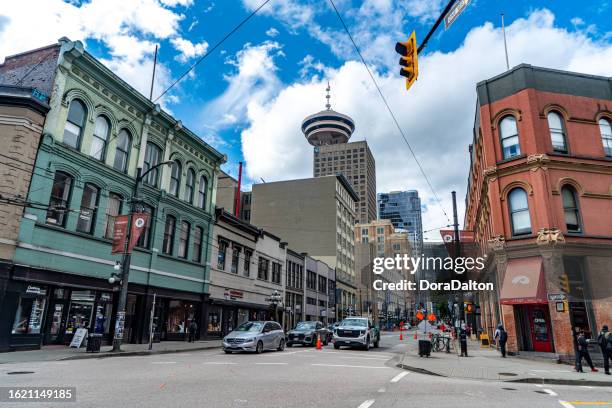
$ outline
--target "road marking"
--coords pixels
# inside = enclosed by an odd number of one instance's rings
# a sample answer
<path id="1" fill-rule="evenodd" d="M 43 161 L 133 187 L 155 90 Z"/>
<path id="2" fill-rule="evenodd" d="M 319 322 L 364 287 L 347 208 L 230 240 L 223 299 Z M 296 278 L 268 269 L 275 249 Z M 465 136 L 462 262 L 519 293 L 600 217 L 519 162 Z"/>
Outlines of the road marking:
<path id="1" fill-rule="evenodd" d="M 176 362 L 172 361 L 158 361 L 154 362 L 151 362 L 151 364 L 176 364 Z"/>
<path id="2" fill-rule="evenodd" d="M 159 388 L 160 390 L 163 389 L 166 385 L 166 383 L 161 383 L 163 384 L 160 384 Z"/>
<path id="3" fill-rule="evenodd" d="M 574 405 L 612 405 L 612 401 L 570 401 L 572 402 L 563 401 L 569 406 L 567 407 L 571 407 Z"/>
<path id="4" fill-rule="evenodd" d="M 536 387 L 542 388 L 544 386 L 540 384 L 535 384 Z"/>
<path id="5" fill-rule="evenodd" d="M 408 373 L 409 372 L 405 371 L 398 374 L 394 377 L 392 378 L 390 382 L 392 383 L 396 383 L 400 381 L 404 376 L 408 375 Z"/>
<path id="6" fill-rule="evenodd" d="M 384 393 L 386 391 L 385 388 L 381 388 L 379 389 L 378 390 L 379 393 Z"/>
<path id="7" fill-rule="evenodd" d="M 558 396 L 558 394 L 553 391 L 549 389 L 543 389 L 543 391 L 552 396 Z"/>
<path id="8" fill-rule="evenodd" d="M 239 363 L 231 362 L 205 362 L 202 364 L 209 365 L 235 365 Z"/>
<path id="9" fill-rule="evenodd" d="M 388 367 L 384 366 L 385 367 L 377 366 L 366 366 L 352 365 L 332 364 L 310 364 L 313 366 L 334 367 L 354 368 L 358 368 L 379 369 L 389 369 L 392 367 Z"/>
<path id="10" fill-rule="evenodd" d="M 358 408 L 368 408 L 374 404 L 375 400 L 367 400 L 360 404 Z"/>
<path id="11" fill-rule="evenodd" d="M 579 387 L 590 389 L 594 388 L 593 386 L 589 386 L 583 385 Z"/>
<path id="12" fill-rule="evenodd" d="M 566 401 L 560 400 L 559 399 L 559 403 L 565 408 L 575 408 L 572 404 Z"/>
<path id="13" fill-rule="evenodd" d="M 285 362 L 264 362 L 260 363 L 255 363 L 255 365 L 286 365 L 289 363 Z"/>

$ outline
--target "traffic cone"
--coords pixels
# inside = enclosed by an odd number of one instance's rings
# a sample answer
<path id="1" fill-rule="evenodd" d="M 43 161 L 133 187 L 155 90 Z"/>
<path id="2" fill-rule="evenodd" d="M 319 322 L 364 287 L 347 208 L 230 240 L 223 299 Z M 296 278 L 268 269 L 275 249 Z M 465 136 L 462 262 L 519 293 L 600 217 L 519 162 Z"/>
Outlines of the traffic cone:
<path id="1" fill-rule="evenodd" d="M 322 344 L 320 339 L 320 335 L 317 335 L 316 348 L 317 350 L 321 350 L 322 348 Z"/>
<path id="2" fill-rule="evenodd" d="M 399 340 L 402 341 L 403 339 L 403 335 L 402 331 L 400 331 L 400 335 Z"/>

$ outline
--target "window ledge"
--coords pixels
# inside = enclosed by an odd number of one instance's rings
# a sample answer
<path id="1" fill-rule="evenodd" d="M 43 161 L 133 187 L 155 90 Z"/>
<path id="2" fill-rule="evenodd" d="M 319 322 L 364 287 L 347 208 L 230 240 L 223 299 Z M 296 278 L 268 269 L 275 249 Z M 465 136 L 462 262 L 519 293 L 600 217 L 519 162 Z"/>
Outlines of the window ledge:
<path id="1" fill-rule="evenodd" d="M 515 156 L 501 160 L 496 162 L 497 165 L 503 164 L 520 160 L 526 158 L 526 155 L 522 154 L 521 155 Z"/>

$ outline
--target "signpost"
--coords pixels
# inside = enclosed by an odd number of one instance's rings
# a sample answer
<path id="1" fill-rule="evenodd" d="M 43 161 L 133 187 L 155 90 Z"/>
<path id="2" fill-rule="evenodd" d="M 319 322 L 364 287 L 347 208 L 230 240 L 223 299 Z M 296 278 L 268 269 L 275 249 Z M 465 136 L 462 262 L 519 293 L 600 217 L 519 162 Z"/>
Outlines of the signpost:
<path id="1" fill-rule="evenodd" d="M 458 0 L 453 6 L 444 18 L 445 25 L 445 29 L 448 30 L 448 29 L 469 4 L 471 0 Z"/>
<path id="2" fill-rule="evenodd" d="M 83 328 L 79 328 L 74 335 L 69 347 L 80 348 L 81 345 L 86 336 L 87 336 L 88 330 Z"/>

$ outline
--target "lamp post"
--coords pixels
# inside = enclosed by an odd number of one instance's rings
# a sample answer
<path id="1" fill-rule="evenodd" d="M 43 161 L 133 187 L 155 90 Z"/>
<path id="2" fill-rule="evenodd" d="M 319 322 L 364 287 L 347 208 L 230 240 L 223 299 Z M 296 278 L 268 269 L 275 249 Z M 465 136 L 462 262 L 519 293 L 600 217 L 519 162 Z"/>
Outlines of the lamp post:
<path id="1" fill-rule="evenodd" d="M 112 352 L 120 352 L 123 337 L 128 289 L 129 273 L 130 269 L 131 257 L 129 246 L 131 238 L 133 218 L 133 214 L 139 211 L 138 205 L 140 201 L 139 195 L 141 182 L 151 171 L 165 165 L 172 164 L 172 161 L 166 161 L 150 167 L 146 172 L 142 173 L 142 168 L 138 168 L 131 201 L 131 208 L 128 217 L 127 227 L 124 245 L 123 258 L 121 263 L 122 269 L 120 284 L 120 290 L 117 310 L 115 322 L 115 331 Z"/>
<path id="2" fill-rule="evenodd" d="M 282 295 L 277 291 L 279 290 L 274 290 L 274 291 L 268 299 L 267 297 L 267 301 L 269 301 L 274 308 L 274 320 L 278 322 L 278 305 L 282 303 Z"/>

